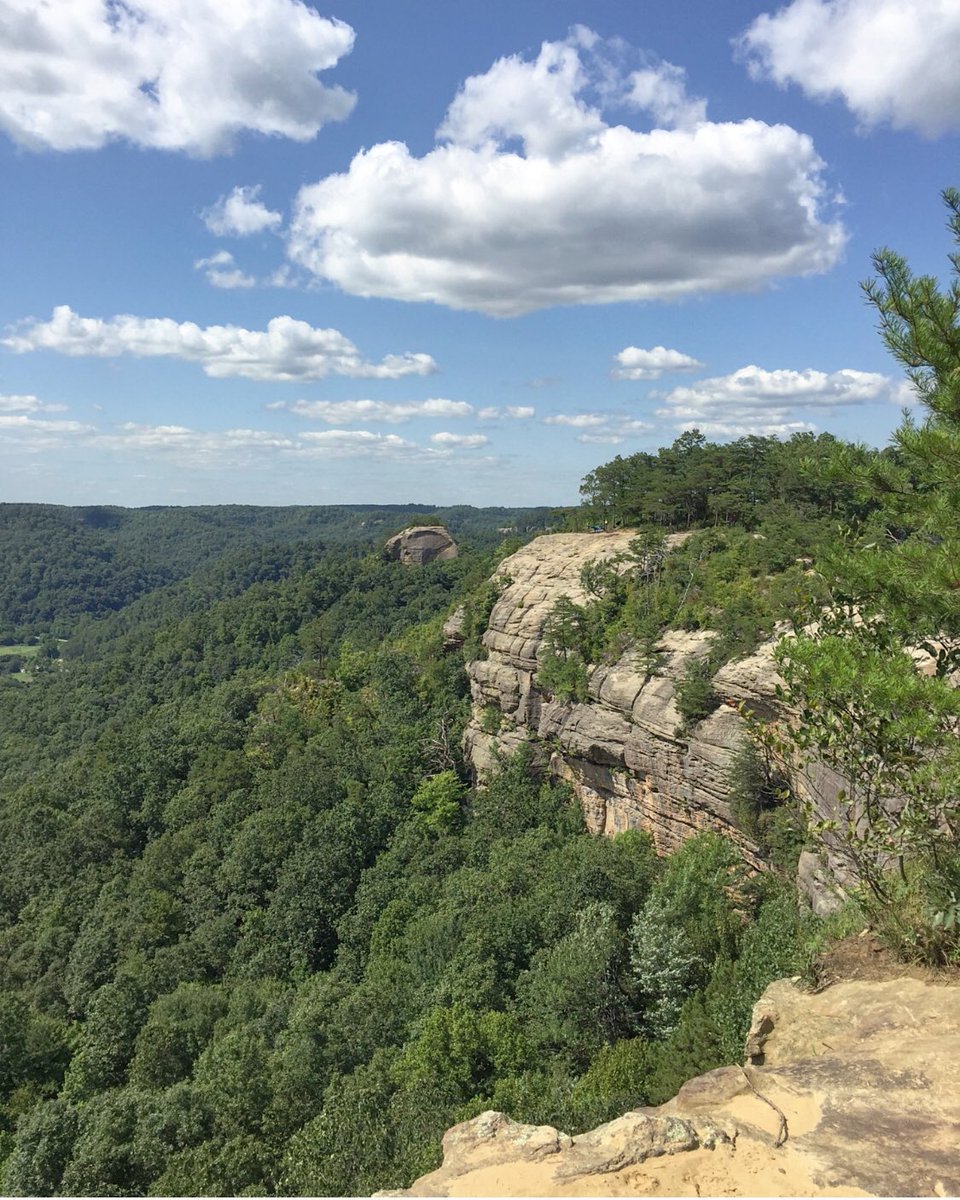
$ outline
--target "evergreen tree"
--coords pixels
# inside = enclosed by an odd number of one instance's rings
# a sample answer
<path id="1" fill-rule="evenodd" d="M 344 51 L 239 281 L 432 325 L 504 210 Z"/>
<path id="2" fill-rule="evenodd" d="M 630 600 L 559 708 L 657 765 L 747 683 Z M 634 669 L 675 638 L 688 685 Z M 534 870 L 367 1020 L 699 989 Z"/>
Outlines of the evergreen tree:
<path id="1" fill-rule="evenodd" d="M 804 758 L 818 758 L 844 777 L 843 814 L 826 831 L 868 887 L 867 901 L 902 949 L 936 961 L 959 954 L 960 867 L 955 840 L 960 827 L 960 693 L 951 677 L 960 662 L 960 251 L 950 256 L 954 277 L 945 289 L 931 276 L 914 276 L 903 257 L 884 248 L 872 257 L 877 276 L 863 285 L 866 297 L 879 313 L 881 334 L 894 357 L 905 367 L 924 411 L 919 420 L 907 413 L 894 435 L 892 452 L 858 463 L 841 449 L 834 460 L 834 475 L 853 483 L 871 510 L 823 565 L 832 598 L 826 610 L 815 613 L 816 628 L 784 643 L 780 661 L 800 720 L 789 739 Z M 954 238 L 960 247 L 960 191 L 944 192 Z M 927 673 L 919 671 L 910 652 L 918 648 L 930 655 Z"/>

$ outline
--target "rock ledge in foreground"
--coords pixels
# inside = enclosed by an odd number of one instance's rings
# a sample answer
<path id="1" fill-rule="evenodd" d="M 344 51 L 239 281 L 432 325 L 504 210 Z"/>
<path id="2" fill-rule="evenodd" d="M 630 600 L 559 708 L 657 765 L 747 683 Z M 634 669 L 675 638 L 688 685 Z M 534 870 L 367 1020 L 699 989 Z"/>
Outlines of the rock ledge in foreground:
<path id="1" fill-rule="evenodd" d="M 639 1108 L 584 1134 L 572 1136 L 548 1126 L 522 1125 L 501 1113 L 487 1112 L 446 1132 L 443 1165 L 404 1191 L 378 1193 L 399 1196 L 689 1196 L 712 1195 L 739 1196 L 954 1196 L 960 1194 L 960 1160 L 955 1149 L 960 1120 L 960 987 L 907 978 L 839 983 L 816 995 L 805 992 L 795 980 L 772 983 L 756 1006 L 748 1046 L 752 1064 L 721 1068 L 686 1082 L 674 1099 L 658 1108 Z"/>

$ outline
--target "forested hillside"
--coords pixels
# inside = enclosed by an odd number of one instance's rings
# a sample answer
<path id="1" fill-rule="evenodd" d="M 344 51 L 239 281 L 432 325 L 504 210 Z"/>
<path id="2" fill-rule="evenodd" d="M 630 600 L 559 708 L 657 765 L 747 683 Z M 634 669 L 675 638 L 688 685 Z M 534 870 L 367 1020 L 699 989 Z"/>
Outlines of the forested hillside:
<path id="1" fill-rule="evenodd" d="M 154 590 L 187 577 L 202 565 L 255 548 L 301 541 L 321 552 L 323 546 L 370 548 L 389 533 L 421 518 L 448 526 L 454 536 L 484 547 L 497 544 L 505 527 L 525 535 L 550 525 L 550 509 L 473 508 L 465 505 L 441 509 L 431 505 L 353 505 L 274 508 L 236 505 L 129 509 L 107 506 L 72 508 L 52 505 L 0 503 L 0 637 L 11 642 L 44 634 L 67 638 L 81 617 L 98 617 L 118 610 Z"/>
<path id="2" fill-rule="evenodd" d="M 18 1194 L 354 1193 L 405 1181 L 434 1164 L 446 1125 L 493 1103 L 525 1117 L 585 1126 L 640 1098 L 665 1099 L 686 1075 L 734 1054 L 755 995 L 769 977 L 797 968 L 809 930 L 785 883 L 748 878 L 724 843 L 706 838 L 664 865 L 639 833 L 608 841 L 584 836 L 579 809 L 521 756 L 481 793 L 471 790 L 459 750 L 467 704 L 461 652 L 444 652 L 440 624 L 463 601 L 469 637 L 484 623 L 498 552 L 473 552 L 413 570 L 352 549 L 317 551 L 301 544 L 233 554 L 85 629 L 65 647 L 61 666 L 23 684 L 0 685 L 3 873 L 0 960 L 5 1045 L 1 1142 L 5 1190 Z"/>

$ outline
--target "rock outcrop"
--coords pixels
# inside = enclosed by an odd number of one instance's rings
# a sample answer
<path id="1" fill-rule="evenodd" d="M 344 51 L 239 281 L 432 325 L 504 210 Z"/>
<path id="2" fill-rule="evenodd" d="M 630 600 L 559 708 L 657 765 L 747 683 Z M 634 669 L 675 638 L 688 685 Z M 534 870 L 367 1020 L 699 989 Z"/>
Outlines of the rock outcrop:
<path id="1" fill-rule="evenodd" d="M 771 984 L 756 1007 L 749 1045 L 754 1061 L 714 1071 L 685 1083 L 676 1097 L 658 1108 L 640 1108 L 583 1135 L 570 1136 L 553 1128 L 518 1124 L 502 1114 L 489 1112 L 447 1131 L 443 1166 L 394 1196 L 561 1196 L 565 1195 L 784 1196 L 805 1195 L 954 1196 L 960 1194 L 960 1160 L 955 1147 L 960 1120 L 960 989 L 908 977 L 876 982 L 849 981 L 812 995 L 790 980 Z"/>
<path id="2" fill-rule="evenodd" d="M 444 650 L 448 651 L 462 647 L 465 641 L 464 628 L 466 613 L 464 605 L 460 605 L 451 613 L 442 626 L 443 646 Z"/>
<path id="3" fill-rule="evenodd" d="M 458 546 L 448 531 L 444 526 L 416 526 L 404 530 L 388 539 L 384 545 L 383 554 L 386 559 L 399 562 L 406 565 L 422 565 L 434 561 L 446 561 L 458 557 Z"/>
<path id="4" fill-rule="evenodd" d="M 669 632 L 661 642 L 662 662 L 655 676 L 647 673 L 628 649 L 615 664 L 595 667 L 589 679 L 589 700 L 583 704 L 550 702 L 535 684 L 545 622 L 561 594 L 580 604 L 586 599 L 578 577 L 587 560 L 611 558 L 627 548 L 632 531 L 611 533 L 546 535 L 538 538 L 504 561 L 499 572 L 511 580 L 494 606 L 483 641 L 487 657 L 467 664 L 475 710 L 464 739 L 469 759 L 481 776 L 495 764 L 497 752 L 510 754 L 524 740 L 538 747 L 556 774 L 571 783 L 582 804 L 588 828 L 607 835 L 635 826 L 649 831 L 659 852 L 668 854 L 693 833 L 710 828 L 737 840 L 747 861 L 757 862 L 757 848 L 734 827 L 726 800 L 729 763 L 743 736 L 743 723 L 734 706 L 745 698 L 758 705 L 772 705 L 776 678 L 770 648 L 719 672 L 717 686 L 729 701 L 689 733 L 678 733 L 682 721 L 674 702 L 674 685 L 691 659 L 708 654 L 712 633 Z M 495 710 L 495 721 L 484 716 L 487 709 Z"/>
<path id="5" fill-rule="evenodd" d="M 709 654 L 713 632 L 666 632 L 658 647 L 660 662 L 655 673 L 649 673 L 629 647 L 616 662 L 591 668 L 586 703 L 557 703 L 544 694 L 536 683 L 545 622 L 561 594 L 580 604 L 587 599 L 578 577 L 585 562 L 612 558 L 626 550 L 634 534 L 628 530 L 609 533 L 543 535 L 503 561 L 497 573 L 509 581 L 492 610 L 482 642 L 486 656 L 467 665 L 474 710 L 464 738 L 466 755 L 480 778 L 495 766 L 498 754 L 511 754 L 524 742 L 530 743 L 555 775 L 569 782 L 581 802 L 588 830 L 608 836 L 632 827 L 649 831 L 658 853 L 669 854 L 695 833 L 712 829 L 736 842 L 747 864 L 763 866 L 759 848 L 735 826 L 728 801 L 730 767 L 747 734 L 739 705 L 768 720 L 782 717 L 776 696 L 779 682 L 771 641 L 752 655 L 723 665 L 713 680 L 721 706 L 691 729 L 685 729 L 674 699 L 676 685 L 692 660 Z M 821 852 L 805 854 L 800 882 L 820 913 L 837 906 L 838 889 L 850 878 L 841 858 L 826 845 Z M 813 769 L 793 781 L 823 819 L 835 818 L 841 780 L 824 769 Z M 686 535 L 676 534 L 667 539 L 668 549 L 680 543 Z"/>

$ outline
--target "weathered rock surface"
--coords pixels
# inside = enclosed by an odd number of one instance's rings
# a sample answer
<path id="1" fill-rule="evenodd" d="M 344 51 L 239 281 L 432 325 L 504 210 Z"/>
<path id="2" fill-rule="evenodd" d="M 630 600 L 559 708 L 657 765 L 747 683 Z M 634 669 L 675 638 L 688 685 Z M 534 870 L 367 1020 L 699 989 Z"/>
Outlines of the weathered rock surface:
<path id="1" fill-rule="evenodd" d="M 882 982 L 845 982 L 811 995 L 789 980 L 771 984 L 756 1007 L 749 1046 L 762 1064 L 722 1068 L 687 1082 L 673 1100 L 658 1108 L 637 1109 L 586 1134 L 571 1136 L 550 1127 L 523 1126 L 498 1113 L 486 1113 L 449 1131 L 444 1138 L 444 1166 L 395 1195 L 422 1196 L 672 1195 L 759 1196 L 826 1195 L 945 1196 L 960 1194 L 960 1158 L 956 1144 L 960 1121 L 960 989 L 902 977 Z"/>
<path id="2" fill-rule="evenodd" d="M 451 613 L 442 626 L 443 648 L 447 651 L 460 648 L 464 643 L 464 626 L 466 614 L 464 605 L 460 605 Z"/>
<path id="3" fill-rule="evenodd" d="M 383 552 L 386 559 L 409 565 L 423 565 L 432 561 L 446 561 L 458 557 L 458 546 L 444 526 L 416 526 L 404 530 L 386 541 Z"/>
<path id="4" fill-rule="evenodd" d="M 713 633 L 668 632 L 661 643 L 662 663 L 656 675 L 648 675 L 630 649 L 614 664 L 596 667 L 590 677 L 587 704 L 550 703 L 535 683 L 545 621 L 561 594 L 580 604 L 586 599 L 578 578 L 584 563 L 622 553 L 633 536 L 632 530 L 611 533 L 546 535 L 538 538 L 504 561 L 499 572 L 512 580 L 494 606 L 483 641 L 487 657 L 467 665 L 475 711 L 464 738 L 467 754 L 480 776 L 494 766 L 497 752 L 510 754 L 524 739 L 540 747 L 554 772 L 571 783 L 583 806 L 588 829 L 609 835 L 634 826 L 649 831 L 659 853 L 669 853 L 695 832 L 712 828 L 738 841 L 747 861 L 757 862 L 757 848 L 734 827 L 726 799 L 729 764 L 745 732 L 735 706 L 742 700 L 769 707 L 777 682 L 770 648 L 720 671 L 716 686 L 729 701 L 687 735 L 678 733 L 682 721 L 673 701 L 675 684 L 692 658 L 708 654 Z M 497 709 L 500 728 L 495 734 L 485 732 L 483 713 L 488 706 Z"/>
<path id="5" fill-rule="evenodd" d="M 504 561 L 497 572 L 511 580 L 495 604 L 482 640 L 486 657 L 468 664 L 474 711 L 463 738 L 466 755 L 480 777 L 495 767 L 498 754 L 511 755 L 522 742 L 530 743 L 557 776 L 569 782 L 581 803 L 590 831 L 610 835 L 632 827 L 649 831 L 659 854 L 672 853 L 687 837 L 709 829 L 736 841 L 746 862 L 760 867 L 759 849 L 735 826 L 727 799 L 731 764 L 747 733 L 739 705 L 766 720 L 784 719 L 775 694 L 779 683 L 771 641 L 746 658 L 727 663 L 715 675 L 714 688 L 724 703 L 706 719 L 685 731 L 674 701 L 675 686 L 692 660 L 709 653 L 713 632 L 666 632 L 659 645 L 660 661 L 656 674 L 648 674 L 630 648 L 615 663 L 593 667 L 588 683 L 588 701 L 582 704 L 552 702 L 535 684 L 547 618 L 561 594 L 580 604 L 587 599 L 578 579 L 582 566 L 592 559 L 607 559 L 625 551 L 634 534 L 628 530 L 609 533 L 542 535 Z M 799 881 L 820 914 L 836 908 L 844 884 L 850 882 L 848 866 L 829 844 L 829 835 L 820 855 L 806 861 Z M 797 791 L 809 799 L 817 816 L 826 821 L 840 816 L 837 800 L 843 780 L 824 768 L 814 767 L 793 780 Z M 668 548 L 677 545 L 686 535 L 668 537 Z M 496 720 L 484 719 L 487 708 L 495 710 Z"/>

